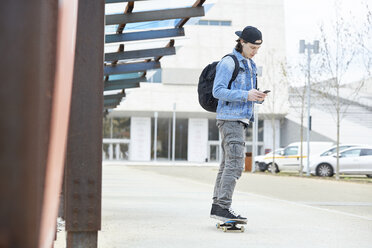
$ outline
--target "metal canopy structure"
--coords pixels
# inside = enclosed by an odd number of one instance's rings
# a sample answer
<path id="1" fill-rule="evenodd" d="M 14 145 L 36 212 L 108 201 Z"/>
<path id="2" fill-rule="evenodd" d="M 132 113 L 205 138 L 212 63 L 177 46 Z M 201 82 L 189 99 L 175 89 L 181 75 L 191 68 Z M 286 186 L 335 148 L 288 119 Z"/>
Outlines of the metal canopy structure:
<path id="1" fill-rule="evenodd" d="M 147 71 L 161 68 L 160 60 L 163 56 L 167 56 L 176 54 L 176 50 L 174 46 L 175 42 L 174 38 L 184 36 L 185 32 L 183 27 L 190 18 L 204 16 L 204 7 L 202 6 L 205 0 L 198 0 L 190 6 L 179 8 L 153 10 L 135 12 L 135 3 L 144 0 L 134 1 L 106 0 L 106 6 L 115 3 L 127 3 L 121 14 L 106 14 L 106 26 L 116 30 L 114 34 L 110 33 L 110 29 L 106 27 L 105 43 L 107 50 L 114 49 L 112 45 L 116 46 L 116 51 L 112 52 L 105 52 L 104 76 L 104 110 L 115 108 L 119 104 L 125 96 L 125 89 L 139 87 L 140 82 L 147 82 L 146 75 Z M 126 43 L 128 42 L 141 44 L 144 40 L 150 42 L 160 40 L 161 42 L 157 42 L 155 48 L 143 48 L 139 45 L 137 49 L 133 50 L 126 50 Z M 128 24 L 134 24 L 137 23 L 142 23 L 134 27 L 135 31 L 125 31 Z M 155 28 L 159 22 L 165 20 L 169 21 L 162 28 Z M 159 47 L 167 38 L 171 38 L 167 44 Z M 147 1 L 150 3 L 156 1 Z M 121 89 L 120 93 L 116 92 Z"/>

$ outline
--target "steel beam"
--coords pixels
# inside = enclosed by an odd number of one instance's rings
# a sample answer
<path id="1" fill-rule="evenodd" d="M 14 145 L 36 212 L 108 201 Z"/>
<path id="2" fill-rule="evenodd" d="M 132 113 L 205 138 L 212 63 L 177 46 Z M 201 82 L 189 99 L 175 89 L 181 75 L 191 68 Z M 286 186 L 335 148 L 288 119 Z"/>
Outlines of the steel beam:
<path id="1" fill-rule="evenodd" d="M 179 28 L 185 25 L 190 18 L 191 17 L 187 17 L 185 18 L 184 18 L 178 22 L 175 26 L 175 27 Z M 192 7 L 201 7 L 204 3 L 207 0 L 197 0 L 193 5 Z"/>
<path id="2" fill-rule="evenodd" d="M 183 8 L 171 9 L 152 11 L 137 12 L 129 14 L 106 15 L 106 25 L 111 25 L 127 23 L 132 23 L 150 21 L 154 21 L 171 19 L 186 18 L 191 17 L 204 16 L 204 7 L 191 7 L 187 8 Z"/>
<path id="3" fill-rule="evenodd" d="M 131 63 L 113 66 L 105 66 L 104 70 L 104 74 L 106 75 L 121 74 L 135 72 L 143 72 L 147 70 L 156 69 L 157 69 L 161 67 L 160 62 L 151 61 L 151 62 Z"/>
<path id="4" fill-rule="evenodd" d="M 105 37 L 106 41 L 104 42 L 108 43 L 123 42 L 134 41 L 143 40 L 154 39 L 163 38 L 176 37 L 183 36 L 185 35 L 184 28 L 174 28 L 172 29 L 165 29 L 159 30 L 143 31 L 126 33 L 120 34 L 116 34 L 106 35 Z"/>
<path id="5" fill-rule="evenodd" d="M 106 53 L 105 56 L 105 61 L 112 61 L 121 60 L 132 59 L 141 58 L 156 57 L 170 55 L 174 55 L 176 52 L 174 47 L 165 47 L 163 48 L 147 49 L 131 51 L 122 52 L 110 53 Z"/>
<path id="6" fill-rule="evenodd" d="M 115 84 L 109 85 L 104 87 L 104 91 L 117 90 L 131 88 L 136 88 L 140 87 L 140 84 L 138 83 L 126 83 L 124 84 Z"/>
<path id="7" fill-rule="evenodd" d="M 141 82 L 145 82 L 147 80 L 146 77 L 139 77 L 141 78 L 137 78 L 121 80 L 105 81 L 104 84 L 104 91 L 115 90 L 122 89 L 139 87 L 139 83 Z"/>
<path id="8" fill-rule="evenodd" d="M 0 47 L 2 59 L 0 61 L 0 103 L 3 107 L 0 119 L 0 165 L 1 169 L 0 178 L 0 247 L 39 247 L 40 230 L 45 172 L 49 139 L 51 106 L 53 86 L 55 73 L 56 47 L 56 38 L 58 1 L 52 0 L 47 2 L 40 0 L 30 1 L 26 0 L 12 1 L 8 0 L 0 2 Z"/>
<path id="9" fill-rule="evenodd" d="M 119 105 L 122 100 L 123 99 L 108 99 L 110 100 L 105 100 L 104 103 L 104 108 L 114 108 Z"/>
<path id="10" fill-rule="evenodd" d="M 68 243 L 70 247 L 74 247 L 93 248 L 97 247 L 97 236 L 96 232 L 91 232 L 88 231 L 84 232 L 68 232 L 67 235 L 67 243 Z"/>
<path id="11" fill-rule="evenodd" d="M 171 39 L 168 43 L 165 48 L 169 49 L 173 49 L 171 48 L 176 49 L 174 48 L 175 40 L 173 39 Z M 161 55 L 156 57 L 155 56 L 154 61 L 160 61 L 160 60 L 163 56 Z"/>
<path id="12" fill-rule="evenodd" d="M 105 99 L 103 103 L 104 105 L 109 104 L 119 104 L 121 102 L 122 98 L 118 99 L 118 98 L 114 99 Z"/>
<path id="13" fill-rule="evenodd" d="M 105 2 L 106 4 L 115 3 L 129 2 L 136 1 L 148 1 L 146 0 L 106 0 Z"/>
<path id="14" fill-rule="evenodd" d="M 104 43 L 103 39 L 104 33 L 104 0 L 91 1 L 87 0 L 79 0 L 76 48 L 76 55 L 74 67 L 74 81 L 72 93 L 70 124 L 67 147 L 67 159 L 65 175 L 65 207 L 67 239 L 67 248 L 74 247 L 97 247 L 97 238 L 98 232 L 101 228 L 101 212 L 102 160 L 102 127 L 103 105 L 103 86 L 102 82 L 103 74 L 103 65 Z"/>
<path id="15" fill-rule="evenodd" d="M 105 102 L 104 106 L 104 110 L 116 108 L 119 104 L 120 102 L 119 103 L 111 104 L 106 104 Z"/>
<path id="16" fill-rule="evenodd" d="M 59 195 L 61 191 L 63 177 L 68 126 L 69 122 L 69 117 L 73 72 L 73 65 L 75 53 L 75 40 L 77 21 L 77 1 L 66 1 L 62 2 L 56 1 L 56 9 L 58 6 L 58 13 L 49 13 L 53 19 L 58 17 L 58 36 L 55 40 L 56 46 L 55 77 L 52 79 L 54 83 L 52 92 L 48 92 L 48 95 L 53 96 L 52 100 L 50 126 L 50 137 L 48 141 L 48 155 L 46 161 L 47 165 L 46 170 L 45 181 L 43 185 L 44 191 L 39 242 L 39 248 L 51 247 L 56 237 L 56 221 L 58 213 L 58 209 Z M 45 49 L 45 44 L 39 43 L 43 53 L 49 56 L 49 51 Z M 44 35 L 46 35 L 52 30 L 46 30 Z M 48 5 L 52 2 L 44 2 L 43 5 Z M 46 20 L 40 25 L 45 25 Z M 44 63 L 43 68 L 48 64 Z M 56 32 L 57 27 L 53 27 Z"/>
<path id="17" fill-rule="evenodd" d="M 108 100 L 114 100 L 121 99 L 126 96 L 125 95 L 124 93 L 119 93 L 121 94 L 104 95 L 104 99 L 105 101 Z"/>
<path id="18" fill-rule="evenodd" d="M 132 13 L 134 6 L 134 1 L 129 1 L 125 9 L 124 14 L 128 14 Z M 119 34 L 121 34 L 123 31 L 126 25 L 125 22 L 124 24 L 120 24 L 117 29 L 116 33 Z"/>

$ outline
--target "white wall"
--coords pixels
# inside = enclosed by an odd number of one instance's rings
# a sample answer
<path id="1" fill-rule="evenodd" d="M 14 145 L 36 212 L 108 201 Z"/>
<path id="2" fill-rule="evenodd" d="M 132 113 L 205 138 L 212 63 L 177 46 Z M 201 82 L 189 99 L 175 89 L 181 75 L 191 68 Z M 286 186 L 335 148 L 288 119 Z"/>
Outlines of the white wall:
<path id="1" fill-rule="evenodd" d="M 130 134 L 131 136 L 130 141 L 129 156 L 129 160 L 134 161 L 151 161 L 151 117 L 131 117 L 131 125 Z"/>
<path id="2" fill-rule="evenodd" d="M 188 161 L 191 162 L 204 162 L 207 157 L 208 132 L 208 119 L 206 119 L 190 118 L 188 122 Z"/>

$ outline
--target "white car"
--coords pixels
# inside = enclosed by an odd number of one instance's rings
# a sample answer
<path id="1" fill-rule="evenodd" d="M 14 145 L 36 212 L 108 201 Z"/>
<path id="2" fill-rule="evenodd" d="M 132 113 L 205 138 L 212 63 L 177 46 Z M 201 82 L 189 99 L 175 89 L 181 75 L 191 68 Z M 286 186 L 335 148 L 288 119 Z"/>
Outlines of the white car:
<path id="1" fill-rule="evenodd" d="M 333 154 L 337 152 L 337 147 L 336 145 L 332 147 L 321 153 L 320 156 L 328 156 Z M 362 146 L 364 145 L 358 144 L 340 144 L 339 146 L 339 150 L 340 152 L 348 148 L 353 147 Z"/>
<path id="2" fill-rule="evenodd" d="M 339 171 L 341 174 L 360 175 L 367 175 L 367 177 L 372 177 L 372 146 L 365 146 L 361 147 L 351 147 L 344 150 L 340 152 L 339 157 Z M 317 158 L 312 160 L 310 164 L 310 173 L 314 175 L 326 177 L 332 177 L 336 172 L 337 155 L 334 153 L 327 156 L 320 156 Z"/>
<path id="3" fill-rule="evenodd" d="M 300 148 L 301 146 L 301 142 L 294 142 L 285 147 L 283 151 L 277 156 L 275 156 L 275 172 L 286 171 L 299 171 L 301 156 Z M 314 155 L 319 154 L 334 144 L 331 142 L 320 142 L 310 141 L 310 152 Z M 302 143 L 303 150 L 302 154 L 303 162 L 305 163 L 307 156 L 307 142 Z M 269 157 L 265 157 L 265 163 L 269 166 L 268 170 L 271 171 L 273 156 Z"/>
<path id="4" fill-rule="evenodd" d="M 319 156 L 323 157 L 325 156 L 329 156 L 335 154 L 337 151 L 337 146 L 335 145 L 326 150 L 321 153 L 316 155 L 312 155 L 310 158 L 310 164 L 312 164 L 312 161 L 317 161 L 319 160 Z M 365 146 L 361 144 L 340 144 L 339 147 L 339 152 L 352 147 Z M 307 160 L 304 160 L 303 167 L 303 172 L 306 173 L 307 173 Z"/>
<path id="5" fill-rule="evenodd" d="M 273 157 L 273 152 L 270 152 L 264 155 L 256 156 L 255 159 L 256 170 L 259 171 L 263 172 L 267 170 L 268 168 L 268 164 L 265 162 L 267 161 Z M 280 156 L 281 152 L 285 149 L 283 148 L 276 148 L 275 151 L 276 157 Z"/>

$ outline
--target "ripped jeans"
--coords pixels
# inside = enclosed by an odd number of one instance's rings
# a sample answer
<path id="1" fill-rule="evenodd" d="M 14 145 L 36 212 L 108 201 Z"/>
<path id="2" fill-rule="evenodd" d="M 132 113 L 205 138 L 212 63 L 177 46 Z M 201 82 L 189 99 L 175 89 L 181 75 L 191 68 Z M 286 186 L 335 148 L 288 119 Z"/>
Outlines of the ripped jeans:
<path id="1" fill-rule="evenodd" d="M 246 125 L 239 121 L 231 121 L 217 120 L 217 125 L 219 129 L 221 135 L 222 141 L 221 145 L 222 149 L 222 159 L 217 177 L 214 188 L 213 203 L 227 209 L 231 207 L 233 193 L 235 188 L 236 182 L 241 176 L 244 168 L 245 133 L 244 130 Z"/>

